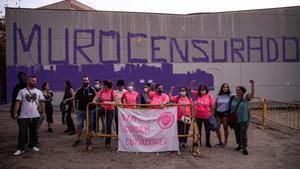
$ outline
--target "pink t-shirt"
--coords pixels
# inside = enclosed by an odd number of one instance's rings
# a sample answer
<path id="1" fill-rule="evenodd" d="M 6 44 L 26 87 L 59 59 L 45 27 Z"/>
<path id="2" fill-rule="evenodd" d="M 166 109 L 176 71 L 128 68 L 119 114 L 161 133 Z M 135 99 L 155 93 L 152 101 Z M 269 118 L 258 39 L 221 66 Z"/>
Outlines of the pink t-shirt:
<path id="1" fill-rule="evenodd" d="M 102 102 L 108 101 L 111 102 L 115 101 L 113 99 L 116 95 L 116 93 L 111 89 L 104 89 L 100 90 L 97 94 L 101 98 Z M 113 110 L 116 108 L 112 105 L 101 105 L 102 108 L 106 110 Z"/>
<path id="2" fill-rule="evenodd" d="M 211 113 L 211 105 L 215 104 L 214 103 L 214 100 L 212 96 L 208 94 L 206 94 L 200 97 L 198 96 L 198 92 L 193 90 L 192 92 L 195 97 L 196 95 L 196 102 L 197 104 L 195 110 L 196 108 L 196 116 L 197 118 L 208 119 L 210 117 Z"/>
<path id="3" fill-rule="evenodd" d="M 177 106 L 177 120 L 181 120 L 179 119 L 184 115 L 188 117 L 191 117 L 191 106 Z M 171 99 L 172 102 L 176 104 L 180 104 L 178 105 L 185 104 L 193 104 L 193 102 L 191 98 L 185 96 L 185 97 L 182 96 L 173 96 Z M 177 101 L 178 99 L 178 102 L 179 103 L 176 103 Z M 178 97 L 179 97 L 179 101 L 178 98 Z"/>
<path id="4" fill-rule="evenodd" d="M 127 104 L 136 104 L 137 99 L 139 95 L 139 93 L 135 91 L 131 92 L 128 91 L 124 93 L 122 97 L 124 99 L 124 103 Z M 136 106 L 130 106 L 126 105 L 128 106 L 124 106 L 124 108 L 136 108 Z"/>
<path id="5" fill-rule="evenodd" d="M 155 92 L 152 91 L 152 93 L 151 91 L 149 95 L 150 99 L 150 104 L 165 104 L 169 102 L 169 98 L 167 94 L 163 93 L 160 95 L 159 95 Z M 151 106 L 151 108 L 158 108 L 158 106 Z"/>

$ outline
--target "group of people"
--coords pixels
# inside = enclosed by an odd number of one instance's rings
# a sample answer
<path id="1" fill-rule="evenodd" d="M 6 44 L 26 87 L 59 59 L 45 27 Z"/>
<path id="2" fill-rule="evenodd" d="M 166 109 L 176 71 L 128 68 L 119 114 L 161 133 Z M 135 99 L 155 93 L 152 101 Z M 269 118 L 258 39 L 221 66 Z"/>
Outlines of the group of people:
<path id="1" fill-rule="evenodd" d="M 237 146 L 236 151 L 242 150 L 243 155 L 248 155 L 247 146 L 247 131 L 250 119 L 250 115 L 248 103 L 254 97 L 254 81 L 250 79 L 251 90 L 249 94 L 246 94 L 246 88 L 242 86 L 236 86 L 236 95 L 232 95 L 228 83 L 223 83 L 215 100 L 209 92 L 208 87 L 204 84 L 200 84 L 197 90 L 192 90 L 195 84 L 194 80 L 190 82 L 189 86 L 179 88 L 179 95 L 173 96 L 175 87 L 171 87 L 168 94 L 164 93 L 164 89 L 162 84 L 156 84 L 146 83 L 144 86 L 144 92 L 140 94 L 135 90 L 135 84 L 131 81 L 127 83 L 127 91 L 125 88 L 126 85 L 124 80 L 118 80 L 116 84 L 117 89 L 113 91 L 113 82 L 108 80 L 100 81 L 96 79 L 94 87 L 90 85 L 89 76 L 82 76 L 82 86 L 75 91 L 73 89 L 70 81 L 64 81 L 65 90 L 61 105 L 62 115 L 62 123 L 67 125 L 65 132 L 71 135 L 77 133 L 77 138 L 72 147 L 74 147 L 80 144 L 86 116 L 86 108 L 89 103 L 89 125 L 88 127 L 91 132 L 96 132 L 99 120 L 95 118 L 100 117 L 102 128 L 101 132 L 110 135 L 112 132 L 113 119 L 116 125 L 116 133 L 118 133 L 118 110 L 115 104 L 122 105 L 127 108 L 136 108 L 136 103 L 148 104 L 140 107 L 162 108 L 169 103 L 177 104 L 177 109 L 178 135 L 187 135 L 191 125 L 190 120 L 186 120 L 192 118 L 192 106 L 186 105 L 195 105 L 195 118 L 199 131 L 201 145 L 201 138 L 202 124 L 204 125 L 205 131 L 206 147 L 212 148 L 210 140 L 211 131 L 209 121 L 210 116 L 214 116 L 217 122 L 217 128 L 216 132 L 219 142 L 217 146 L 227 147 L 229 134 L 228 127 L 228 117 L 234 112 L 237 119 L 234 128 Z M 51 103 L 53 95 L 49 88 L 49 83 L 44 82 L 42 86 L 42 92 L 36 88 L 36 76 L 29 76 L 27 85 L 25 82 L 26 74 L 20 72 L 18 76 L 20 83 L 14 88 L 11 113 L 12 119 L 17 119 L 19 128 L 19 133 L 18 146 L 15 155 L 19 155 L 24 152 L 26 144 L 35 151 L 39 151 L 38 145 L 37 130 L 40 117 L 40 113 L 45 113 L 48 124 L 48 132 L 54 132 L 51 128 L 53 109 Z M 187 147 L 187 137 L 179 137 L 180 148 Z M 111 141 L 111 137 L 105 137 L 105 147 L 110 149 Z M 77 116 L 77 125 L 76 130 L 71 113 L 75 112 Z M 222 140 L 220 129 L 222 124 L 224 129 L 224 141 Z M 194 96 L 194 101 L 189 95 Z M 30 136 L 28 141 L 28 130 Z M 99 116 L 95 114 L 99 112 Z"/>

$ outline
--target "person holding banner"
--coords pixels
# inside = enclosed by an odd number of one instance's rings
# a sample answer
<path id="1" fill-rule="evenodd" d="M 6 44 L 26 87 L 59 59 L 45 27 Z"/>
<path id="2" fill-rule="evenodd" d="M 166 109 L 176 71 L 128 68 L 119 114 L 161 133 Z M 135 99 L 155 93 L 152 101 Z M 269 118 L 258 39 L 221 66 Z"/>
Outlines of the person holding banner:
<path id="1" fill-rule="evenodd" d="M 206 85 L 202 84 L 199 86 L 198 91 L 192 90 L 191 89 L 195 82 L 196 81 L 192 80 L 189 88 L 191 92 L 196 98 L 195 105 L 196 103 L 196 122 L 199 130 L 199 134 L 200 138 L 199 139 L 201 144 L 202 123 L 204 123 L 205 130 L 206 136 L 206 147 L 210 148 L 212 147 L 210 143 L 210 126 L 208 120 L 209 118 L 212 114 L 212 110 L 214 110 L 214 102 L 213 95 L 212 97 L 209 93 L 209 91 Z"/>
<path id="2" fill-rule="evenodd" d="M 139 94 L 138 92 L 134 91 L 134 82 L 131 81 L 128 83 L 127 90 L 123 95 L 122 98 L 122 103 L 127 104 L 137 104 L 137 101 Z M 136 108 L 136 106 L 125 105 L 124 108 Z"/>
<path id="3" fill-rule="evenodd" d="M 163 93 L 163 85 L 161 84 L 156 84 L 155 89 L 155 93 L 154 91 L 150 92 L 149 96 L 150 100 L 150 104 L 159 105 L 161 106 L 151 106 L 151 108 L 163 108 L 165 103 L 166 104 L 169 102 L 169 98 L 167 94 Z"/>
<path id="4" fill-rule="evenodd" d="M 109 105 L 112 104 L 116 99 L 116 95 L 115 91 L 113 91 L 112 87 L 113 83 L 111 81 L 105 80 L 103 82 L 103 89 L 98 92 L 94 98 L 92 102 L 96 104 L 99 100 L 101 104 L 101 108 L 100 117 L 102 120 L 105 119 L 105 125 L 106 123 L 105 132 L 106 130 L 105 134 L 110 135 L 112 131 L 112 123 L 114 115 L 115 108 L 114 105 Z M 105 140 L 105 146 L 106 148 L 110 148 L 111 146 L 111 137 L 106 137 Z"/>
<path id="5" fill-rule="evenodd" d="M 188 135 L 191 123 L 191 117 L 192 107 L 189 105 L 190 106 L 186 106 L 189 104 L 193 104 L 193 100 L 189 97 L 187 91 L 188 91 L 186 87 L 180 87 L 179 90 L 180 95 L 174 96 L 172 96 L 172 94 L 175 88 L 173 85 L 170 89 L 169 95 L 170 101 L 176 104 L 180 105 L 181 106 L 177 106 L 177 121 L 178 131 L 178 135 Z M 179 137 L 179 144 L 180 148 L 183 148 L 187 147 L 187 137 Z"/>

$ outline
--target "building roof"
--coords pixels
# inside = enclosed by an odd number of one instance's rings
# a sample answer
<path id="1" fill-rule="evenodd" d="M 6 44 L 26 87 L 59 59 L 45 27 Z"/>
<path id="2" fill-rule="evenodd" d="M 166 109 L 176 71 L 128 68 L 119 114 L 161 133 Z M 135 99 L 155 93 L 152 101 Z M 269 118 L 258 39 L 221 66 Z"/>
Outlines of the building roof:
<path id="1" fill-rule="evenodd" d="M 95 10 L 95 9 L 88 6 L 78 1 L 74 0 L 65 0 L 55 3 L 44 6 L 43 6 L 37 9 L 58 9 L 75 10 Z"/>

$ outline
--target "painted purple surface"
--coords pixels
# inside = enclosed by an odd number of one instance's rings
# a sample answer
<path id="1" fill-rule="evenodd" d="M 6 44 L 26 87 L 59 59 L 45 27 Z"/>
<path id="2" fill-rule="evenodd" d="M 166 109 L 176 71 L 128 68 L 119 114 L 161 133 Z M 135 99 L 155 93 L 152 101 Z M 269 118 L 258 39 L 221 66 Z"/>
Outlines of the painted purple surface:
<path id="1" fill-rule="evenodd" d="M 40 87 L 42 82 L 47 81 L 50 83 L 50 86 L 53 91 L 64 91 L 64 80 L 70 80 L 74 88 L 77 88 L 81 86 L 81 79 L 83 75 L 88 75 L 90 79 L 90 82 L 92 85 L 95 79 L 106 80 L 111 80 L 115 82 L 120 79 L 124 79 L 126 82 L 130 81 L 134 81 L 136 85 L 136 91 L 142 92 L 143 87 L 144 83 L 140 83 L 140 80 L 144 80 L 146 84 L 150 79 L 155 83 L 162 83 L 164 86 L 165 92 L 168 92 L 169 88 L 174 85 L 178 87 L 183 86 L 187 86 L 191 80 L 195 79 L 197 82 L 197 84 L 205 84 L 211 89 L 213 89 L 214 83 L 214 79 L 213 75 L 199 69 L 194 72 L 188 72 L 181 74 L 177 74 L 173 73 L 173 64 L 162 64 L 160 69 L 159 68 L 145 64 L 137 65 L 131 64 L 127 64 L 118 71 L 115 71 L 113 64 L 91 64 L 87 65 L 56 65 L 56 70 L 54 70 L 54 66 L 50 66 L 50 70 L 46 70 L 41 66 L 7 66 L 7 83 L 8 101 L 12 100 L 11 99 L 11 94 L 13 88 L 17 82 L 17 72 L 23 71 L 30 75 L 30 74 L 38 76 L 38 87 Z"/>

